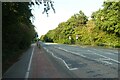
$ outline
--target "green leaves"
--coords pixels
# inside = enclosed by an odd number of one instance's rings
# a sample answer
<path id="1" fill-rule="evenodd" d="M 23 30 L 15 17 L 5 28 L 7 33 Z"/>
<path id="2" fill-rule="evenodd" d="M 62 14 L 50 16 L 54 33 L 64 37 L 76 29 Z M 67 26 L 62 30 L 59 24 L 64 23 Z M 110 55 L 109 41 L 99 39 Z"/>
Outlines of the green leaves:
<path id="1" fill-rule="evenodd" d="M 17 53 L 22 50 L 24 50 L 30 46 L 35 34 L 34 26 L 32 24 L 30 20 L 30 16 L 31 17 L 33 16 L 31 12 L 31 9 L 29 7 L 29 3 L 27 2 L 3 2 L 2 5 L 2 38 L 3 50 L 2 48 L 3 52 L 2 51 L 3 55 L 3 61 L 9 60 L 9 57 L 14 55 L 18 55 Z"/>
<path id="2" fill-rule="evenodd" d="M 120 2 L 104 2 L 103 7 L 103 9 L 99 9 L 98 11 L 92 13 L 91 18 L 93 19 L 89 20 L 88 21 L 88 17 L 81 11 L 79 11 L 79 13 L 73 15 L 65 22 L 60 23 L 57 28 L 53 30 L 48 32 L 45 36 L 47 36 L 47 42 L 50 38 L 54 42 L 66 44 L 78 44 L 93 45 L 106 46 L 119 47 L 120 45 L 120 43 L 118 43 L 118 39 L 120 38 L 120 12 L 119 14 L 120 8 Z M 76 39 L 76 34 L 78 37 L 78 39 Z M 71 37 L 71 39 L 68 38 Z"/>
<path id="3" fill-rule="evenodd" d="M 45 36 L 47 37 L 42 41 L 46 41 L 51 42 L 51 41 L 61 43 L 70 44 L 75 43 L 76 39 L 76 34 L 78 33 L 79 35 L 79 33 L 83 26 L 84 28 L 88 20 L 86 15 L 81 11 L 78 12 L 80 13 L 75 14 L 65 22 L 60 23 L 56 29 L 52 30 L 50 30 Z M 69 36 L 71 36 L 71 38 L 69 41 Z M 43 36 L 40 38 L 43 39 Z"/>
<path id="4" fill-rule="evenodd" d="M 43 10 L 45 10 L 41 13 L 43 14 L 46 13 L 48 17 L 48 12 L 51 8 L 55 14 L 55 9 L 53 4 L 54 2 L 50 0 L 35 0 L 35 2 L 32 2 L 31 0 L 30 6 L 31 8 L 31 6 L 36 4 L 37 5 L 39 6 L 43 4 L 44 6 Z"/>
<path id="5" fill-rule="evenodd" d="M 72 16 L 71 15 L 71 19 L 70 17 L 67 21 L 68 22 L 70 26 L 78 26 L 76 27 L 85 25 L 88 20 L 87 16 L 80 10 L 79 13 L 75 14 Z"/>
<path id="6" fill-rule="evenodd" d="M 100 29 L 108 33 L 108 34 L 112 34 L 115 33 L 117 37 L 118 36 L 120 35 L 119 32 L 120 26 L 118 25 L 120 21 L 119 16 L 120 4 L 119 6 L 120 2 L 104 2 L 103 6 L 104 8 L 103 9 L 98 11 L 93 14 L 93 16 L 92 16 L 96 24 L 96 27 L 100 27 L 98 28 Z"/>

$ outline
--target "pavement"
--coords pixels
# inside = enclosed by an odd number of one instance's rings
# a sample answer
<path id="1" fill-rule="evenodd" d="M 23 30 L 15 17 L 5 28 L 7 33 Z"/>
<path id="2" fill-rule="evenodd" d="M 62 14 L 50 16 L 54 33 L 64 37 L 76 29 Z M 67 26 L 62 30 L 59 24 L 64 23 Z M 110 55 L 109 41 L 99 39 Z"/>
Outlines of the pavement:
<path id="1" fill-rule="evenodd" d="M 32 44 L 30 48 L 20 57 L 19 61 L 9 68 L 7 72 L 3 75 L 3 78 L 27 78 L 25 79 L 32 78 L 118 78 L 118 72 L 120 71 L 118 68 L 118 66 L 120 63 L 118 60 L 118 51 L 115 49 L 111 49 L 99 48 L 83 46 L 74 46 L 62 44 L 46 43 L 40 42 L 38 43 L 42 46 L 39 48 L 35 45 L 37 44 Z"/>
<path id="2" fill-rule="evenodd" d="M 36 44 L 32 44 L 30 48 L 24 53 L 23 54 L 19 59 L 18 62 L 17 62 L 11 66 L 3 76 L 3 79 L 11 79 L 18 78 L 16 79 L 21 78 L 27 79 L 31 78 L 29 79 L 36 78 L 71 78 L 73 75 L 69 72 L 68 71 L 70 70 L 67 70 L 63 63 L 60 62 L 58 65 L 58 63 L 56 59 L 55 59 L 51 56 L 47 54 L 47 53 L 42 47 L 40 48 L 37 47 Z M 64 66 L 59 66 L 59 64 L 61 64 Z"/>

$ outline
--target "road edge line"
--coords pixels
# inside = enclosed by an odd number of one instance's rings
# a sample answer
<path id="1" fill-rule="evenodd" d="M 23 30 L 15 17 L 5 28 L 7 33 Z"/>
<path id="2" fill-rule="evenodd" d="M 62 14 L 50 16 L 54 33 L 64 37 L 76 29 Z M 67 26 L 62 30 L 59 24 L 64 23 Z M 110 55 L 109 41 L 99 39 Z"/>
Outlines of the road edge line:
<path id="1" fill-rule="evenodd" d="M 33 55 L 34 51 L 34 47 L 33 46 L 32 52 L 29 63 L 26 74 L 25 75 L 26 80 L 27 80 L 28 76 L 29 78 L 29 73 L 31 65 Z"/>

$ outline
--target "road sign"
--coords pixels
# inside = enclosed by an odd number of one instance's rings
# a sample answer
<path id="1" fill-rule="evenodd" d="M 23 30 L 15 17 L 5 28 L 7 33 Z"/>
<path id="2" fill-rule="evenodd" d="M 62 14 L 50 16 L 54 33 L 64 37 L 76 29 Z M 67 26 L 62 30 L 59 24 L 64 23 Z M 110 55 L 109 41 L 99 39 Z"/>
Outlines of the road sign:
<path id="1" fill-rule="evenodd" d="M 71 40 L 71 36 L 69 36 L 69 40 Z"/>
<path id="2" fill-rule="evenodd" d="M 78 35 L 76 35 L 76 39 L 78 39 Z"/>

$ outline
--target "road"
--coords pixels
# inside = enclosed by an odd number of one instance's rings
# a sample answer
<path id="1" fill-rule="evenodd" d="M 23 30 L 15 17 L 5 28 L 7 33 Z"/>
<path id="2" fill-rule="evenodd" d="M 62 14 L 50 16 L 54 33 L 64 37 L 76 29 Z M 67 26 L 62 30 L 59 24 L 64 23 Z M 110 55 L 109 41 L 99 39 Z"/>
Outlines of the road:
<path id="1" fill-rule="evenodd" d="M 3 76 L 5 78 L 118 78 L 118 69 L 118 64 L 120 64 L 120 63 L 118 60 L 118 50 L 112 49 L 108 49 L 91 47 L 83 46 L 67 45 L 63 44 L 47 43 L 40 42 L 41 46 L 40 50 L 35 44 L 32 44 L 30 48 L 30 49 L 23 54 L 24 55 L 20 57 L 19 61 L 14 64 Z"/>
<path id="2" fill-rule="evenodd" d="M 70 72 L 69 71 L 64 65 L 65 64 L 60 61 L 59 63 L 59 60 L 56 59 L 45 51 L 43 48 L 38 48 L 36 44 L 32 44 L 30 48 L 25 52 L 23 54 L 16 63 L 11 66 L 3 75 L 3 79 L 4 80 L 4 79 L 7 80 L 14 78 L 18 78 L 16 79 L 21 78 L 19 79 L 23 78 L 27 79 L 26 80 L 30 78 L 30 79 L 35 78 L 73 78 L 76 76 Z"/>
<path id="3" fill-rule="evenodd" d="M 118 60 L 118 50 L 112 49 L 97 48 L 93 47 L 79 46 L 74 46 L 59 44 L 42 43 L 41 43 L 45 50 L 49 53 L 54 57 L 59 60 L 62 61 L 69 71 L 70 71 L 78 77 L 81 78 L 117 78 L 118 76 L 118 64 L 120 64 L 120 62 Z"/>

